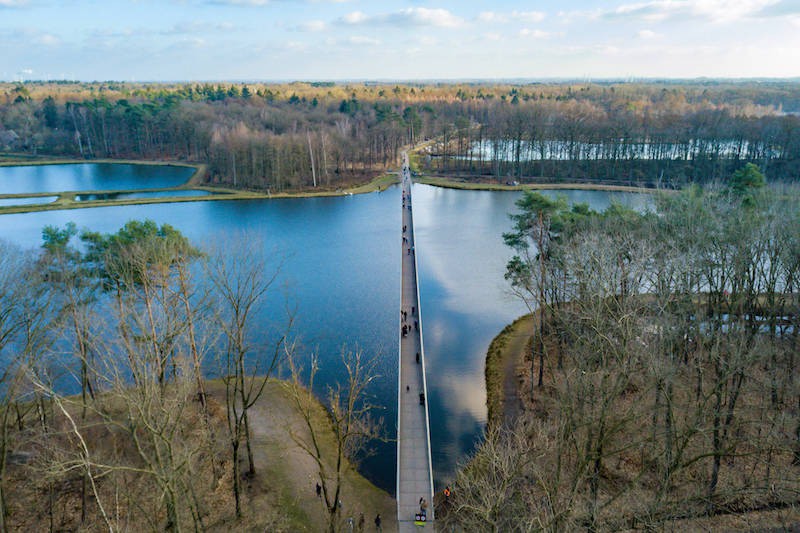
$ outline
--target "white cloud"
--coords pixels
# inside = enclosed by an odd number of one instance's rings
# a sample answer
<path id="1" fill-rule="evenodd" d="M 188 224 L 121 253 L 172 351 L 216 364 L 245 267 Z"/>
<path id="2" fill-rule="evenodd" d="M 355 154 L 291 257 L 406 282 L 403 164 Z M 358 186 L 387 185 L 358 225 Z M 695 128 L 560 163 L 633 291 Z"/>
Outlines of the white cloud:
<path id="1" fill-rule="evenodd" d="M 18 7 L 22 7 L 28 4 L 28 0 L 0 0 L 0 8 L 6 7 L 11 8 Z"/>
<path id="2" fill-rule="evenodd" d="M 526 12 L 513 11 L 511 17 L 516 20 L 519 20 L 532 23 L 541 22 L 546 17 L 545 13 L 537 11 L 524 11 Z"/>
<path id="3" fill-rule="evenodd" d="M 477 17 L 480 22 L 489 23 L 504 23 L 508 21 L 508 19 L 505 15 L 495 12 L 488 11 L 482 12 Z"/>
<path id="4" fill-rule="evenodd" d="M 800 0 L 647 0 L 645 1 L 623 3 L 613 7 L 590 10 L 560 11 L 557 15 L 562 22 L 569 23 L 576 19 L 636 20 L 652 23 L 656 23 L 669 20 L 684 21 L 698 21 L 718 23 L 725 23 L 750 18 L 787 16 L 795 12 L 800 13 Z"/>
<path id="5" fill-rule="evenodd" d="M 216 23 L 195 21 L 193 22 L 180 22 L 165 30 L 157 31 L 150 29 L 139 29 L 136 33 L 144 35 L 152 33 L 158 33 L 162 35 L 184 35 L 202 33 L 207 33 L 216 31 L 227 32 L 235 29 L 235 25 L 229 22 L 222 22 Z M 132 33 L 131 30 L 127 30 L 127 34 Z"/>
<path id="6" fill-rule="evenodd" d="M 491 41 L 498 41 L 502 40 L 502 35 L 498 33 L 490 32 L 483 34 L 483 38 L 486 40 Z"/>
<path id="7" fill-rule="evenodd" d="M 644 29 L 637 32 L 637 37 L 641 39 L 647 40 L 652 39 L 658 36 L 659 35 L 655 32 L 647 29 Z"/>
<path id="8" fill-rule="evenodd" d="M 509 13 L 502 13 L 490 11 L 481 12 L 478 16 L 477 20 L 484 23 L 507 23 L 511 21 L 518 21 L 530 23 L 535 23 L 540 22 L 545 19 L 546 15 L 544 12 L 536 11 L 516 11 L 516 10 Z"/>
<path id="9" fill-rule="evenodd" d="M 308 32 L 319 32 L 323 31 L 327 29 L 327 25 L 324 21 L 318 20 L 312 20 L 299 24 L 291 29 L 295 31 Z"/>
<path id="10" fill-rule="evenodd" d="M 284 49 L 295 52 L 304 52 L 308 49 L 308 45 L 305 43 L 297 41 L 287 41 L 284 45 Z"/>
<path id="11" fill-rule="evenodd" d="M 355 11 L 347 14 L 343 16 L 341 20 L 347 24 L 355 25 L 360 24 L 367 22 L 370 18 L 364 13 L 359 11 Z"/>
<path id="12" fill-rule="evenodd" d="M 367 15 L 359 11 L 352 12 L 345 15 L 339 21 L 349 25 L 384 24 L 402 27 L 417 26 L 430 26 L 446 28 L 461 27 L 465 21 L 444 9 L 432 9 L 421 7 L 411 7 L 394 12 L 375 15 Z"/>
<path id="13" fill-rule="evenodd" d="M 652 1 L 622 4 L 615 8 L 591 13 L 590 15 L 611 19 L 619 18 L 626 19 L 637 19 L 652 22 L 657 22 L 669 19 L 680 18 L 699 18 L 716 22 L 727 22 L 756 15 L 767 7 L 777 4 L 780 0 L 650 0 Z"/>
<path id="14" fill-rule="evenodd" d="M 347 39 L 347 43 L 354 45 L 371 45 L 373 46 L 381 44 L 379 40 L 372 38 L 364 36 L 352 36 Z"/>
<path id="15" fill-rule="evenodd" d="M 523 29 L 519 31 L 519 36 L 528 38 L 541 39 L 546 39 L 552 36 L 552 33 L 536 29 L 523 28 Z"/>
<path id="16" fill-rule="evenodd" d="M 61 44 L 61 40 L 57 37 L 51 34 L 41 34 L 37 39 L 37 43 L 47 46 L 53 46 Z"/>

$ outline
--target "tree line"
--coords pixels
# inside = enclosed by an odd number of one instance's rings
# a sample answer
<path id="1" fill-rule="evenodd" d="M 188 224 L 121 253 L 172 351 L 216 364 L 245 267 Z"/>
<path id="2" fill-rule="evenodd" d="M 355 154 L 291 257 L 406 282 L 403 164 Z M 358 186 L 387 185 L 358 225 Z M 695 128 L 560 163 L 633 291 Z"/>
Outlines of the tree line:
<path id="1" fill-rule="evenodd" d="M 485 444 L 458 474 L 445 522 L 459 529 L 496 531 L 649 529 L 663 527 L 666 522 L 727 514 L 797 507 L 800 487 L 800 384 L 797 355 L 800 347 L 800 301 L 797 284 L 800 271 L 800 205 L 796 188 L 766 187 L 759 169 L 750 165 L 731 177 L 731 184 L 659 196 L 654 211 L 642 214 L 615 205 L 599 214 L 582 205 L 568 206 L 531 192 L 519 201 L 514 230 L 505 237 L 517 254 L 508 265 L 507 278 L 537 317 L 520 392 L 526 408 L 512 427 L 497 423 L 488 430 Z"/>
<path id="2" fill-rule="evenodd" d="M 708 183 L 727 179 L 733 171 L 747 163 L 757 164 L 775 179 L 795 180 L 800 172 L 800 116 L 778 113 L 754 106 L 739 107 L 728 104 L 719 105 L 706 101 L 689 103 L 683 98 L 666 98 L 658 100 L 612 98 L 602 99 L 571 99 L 470 104 L 462 115 L 451 123 L 440 123 L 435 143 L 427 150 L 426 167 L 433 173 L 489 177 L 503 181 L 587 181 L 678 188 L 688 183 Z"/>
<path id="3" fill-rule="evenodd" d="M 429 139 L 436 141 L 427 148 L 426 169 L 432 172 L 503 180 L 588 180 L 670 186 L 724 179 L 745 162 L 757 163 L 775 179 L 795 179 L 800 171 L 800 138 L 797 134 L 800 117 L 800 91 L 795 83 L 654 82 L 650 83 L 410 84 L 340 84 L 336 83 L 244 84 L 168 84 L 32 82 L 23 84 L 0 84 L 0 147 L 26 154 L 68 155 L 73 157 L 181 160 L 209 164 L 209 182 L 239 187 L 280 190 L 316 187 L 337 188 L 395 166 L 400 147 Z"/>

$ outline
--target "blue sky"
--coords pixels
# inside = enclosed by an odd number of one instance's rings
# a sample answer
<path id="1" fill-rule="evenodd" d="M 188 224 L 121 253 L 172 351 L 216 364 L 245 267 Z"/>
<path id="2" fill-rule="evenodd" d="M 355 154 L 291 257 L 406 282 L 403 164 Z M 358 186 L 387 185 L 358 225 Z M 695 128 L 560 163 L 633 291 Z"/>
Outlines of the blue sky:
<path id="1" fill-rule="evenodd" d="M 215 0 L 0 0 L 0 80 L 53 79 L 164 81 L 177 80 L 444 79 L 480 78 L 717 77 L 800 77 L 800 0 L 639 0 L 511 1 Z"/>

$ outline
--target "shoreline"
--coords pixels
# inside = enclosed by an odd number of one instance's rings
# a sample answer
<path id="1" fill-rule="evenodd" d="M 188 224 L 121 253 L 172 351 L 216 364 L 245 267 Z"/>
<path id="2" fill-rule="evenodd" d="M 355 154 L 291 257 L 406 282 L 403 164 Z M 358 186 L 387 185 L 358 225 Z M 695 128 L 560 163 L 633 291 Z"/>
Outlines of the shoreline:
<path id="1" fill-rule="evenodd" d="M 517 414 L 518 408 L 512 409 L 509 405 L 509 400 L 519 401 L 518 394 L 518 387 L 516 387 L 516 397 L 508 398 L 509 389 L 516 381 L 516 368 L 524 358 L 525 351 L 533 335 L 531 331 L 534 318 L 533 314 L 528 313 L 517 318 L 511 323 L 505 326 L 492 340 L 487 350 L 485 362 L 485 378 L 487 413 L 487 426 L 492 427 Z"/>
<path id="2" fill-rule="evenodd" d="M 464 190 L 499 191 L 546 190 L 589 190 L 615 192 L 624 192 L 644 194 L 649 194 L 665 191 L 662 189 L 617 185 L 592 184 L 576 182 L 572 183 L 532 183 L 516 185 L 510 185 L 482 182 L 464 182 L 456 178 L 446 177 L 436 177 L 418 176 L 413 179 L 418 183 L 445 188 Z"/>
<path id="3" fill-rule="evenodd" d="M 57 199 L 49 203 L 0 206 L 0 215 L 87 208 L 207 201 L 282 199 L 345 196 L 375 192 L 380 192 L 393 185 L 399 183 L 399 179 L 394 173 L 383 173 L 366 183 L 345 189 L 273 193 L 213 186 L 199 183 L 207 172 L 207 166 L 199 163 L 100 159 L 88 161 L 65 158 L 27 161 L 0 161 L 0 167 L 57 165 L 66 164 L 128 164 L 158 166 L 176 166 L 194 168 L 195 172 L 182 185 L 171 187 L 118 190 L 93 190 L 0 194 L 0 200 L 31 198 L 42 198 L 56 196 Z M 80 194 L 133 194 L 142 192 L 151 193 L 163 192 L 166 196 L 145 198 L 76 201 L 75 197 Z M 185 190 L 205 191 L 211 194 L 192 196 L 168 196 L 172 192 Z"/>

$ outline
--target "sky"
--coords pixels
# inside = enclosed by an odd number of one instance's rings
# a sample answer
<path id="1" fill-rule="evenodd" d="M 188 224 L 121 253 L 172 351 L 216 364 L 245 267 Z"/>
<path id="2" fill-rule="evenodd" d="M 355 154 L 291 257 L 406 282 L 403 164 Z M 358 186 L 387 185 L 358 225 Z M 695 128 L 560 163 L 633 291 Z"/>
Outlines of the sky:
<path id="1" fill-rule="evenodd" d="M 0 81 L 50 79 L 139 81 L 438 80 L 473 79 L 771 77 L 800 77 L 800 0 L 552 0 L 528 1 L 430 0 L 0 0 Z"/>

